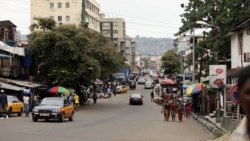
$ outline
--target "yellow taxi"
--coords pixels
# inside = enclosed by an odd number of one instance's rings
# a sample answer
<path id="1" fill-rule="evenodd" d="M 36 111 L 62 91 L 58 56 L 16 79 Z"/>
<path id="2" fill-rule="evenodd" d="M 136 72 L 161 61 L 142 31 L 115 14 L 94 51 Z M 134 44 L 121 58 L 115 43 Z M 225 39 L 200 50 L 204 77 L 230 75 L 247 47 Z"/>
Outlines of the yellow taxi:
<path id="1" fill-rule="evenodd" d="M 46 97 L 48 98 L 44 98 L 39 105 L 33 108 L 32 113 L 32 118 L 34 122 L 38 121 L 39 119 L 43 119 L 47 121 L 51 119 L 57 119 L 61 122 L 63 122 L 66 117 L 67 119 L 68 117 L 69 121 L 73 121 L 74 115 L 74 106 L 67 99 L 59 97 Z"/>
<path id="2" fill-rule="evenodd" d="M 127 86 L 123 85 L 121 91 L 121 93 L 127 93 L 128 89 Z"/>
<path id="3" fill-rule="evenodd" d="M 18 114 L 18 116 L 21 116 L 23 112 L 24 104 L 15 96 L 13 96 L 7 95 L 7 99 L 8 103 L 7 108 L 7 112 L 8 116 L 11 116 L 13 114 Z M 1 109 L 1 113 L 3 113 L 2 108 L 0 108 Z"/>

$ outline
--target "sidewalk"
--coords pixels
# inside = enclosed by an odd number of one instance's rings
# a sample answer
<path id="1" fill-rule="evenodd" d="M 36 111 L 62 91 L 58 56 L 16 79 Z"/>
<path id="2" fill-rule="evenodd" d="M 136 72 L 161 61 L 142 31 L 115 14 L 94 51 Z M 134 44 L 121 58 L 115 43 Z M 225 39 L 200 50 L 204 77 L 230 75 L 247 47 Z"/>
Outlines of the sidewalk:
<path id="1" fill-rule="evenodd" d="M 216 123 L 214 120 L 214 123 L 212 118 L 209 118 L 211 119 L 205 117 L 196 115 L 197 114 L 192 114 L 192 117 L 200 123 L 210 131 L 217 137 L 219 137 L 223 136 L 226 132 L 226 130 L 222 128 L 220 124 Z M 218 139 L 214 140 L 217 141 L 217 140 Z M 221 141 L 220 139 L 219 141 Z"/>

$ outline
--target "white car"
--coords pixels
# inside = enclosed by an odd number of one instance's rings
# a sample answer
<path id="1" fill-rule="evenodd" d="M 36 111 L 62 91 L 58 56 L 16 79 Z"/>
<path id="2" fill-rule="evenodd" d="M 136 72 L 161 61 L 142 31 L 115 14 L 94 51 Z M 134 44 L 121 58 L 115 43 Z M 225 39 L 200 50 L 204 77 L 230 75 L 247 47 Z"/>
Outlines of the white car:
<path id="1" fill-rule="evenodd" d="M 149 81 L 145 83 L 144 88 L 145 89 L 150 89 L 154 87 L 153 83 L 150 81 Z"/>
<path id="2" fill-rule="evenodd" d="M 144 77 L 140 77 L 142 78 L 139 78 L 138 83 L 139 84 L 145 84 L 146 80 Z"/>

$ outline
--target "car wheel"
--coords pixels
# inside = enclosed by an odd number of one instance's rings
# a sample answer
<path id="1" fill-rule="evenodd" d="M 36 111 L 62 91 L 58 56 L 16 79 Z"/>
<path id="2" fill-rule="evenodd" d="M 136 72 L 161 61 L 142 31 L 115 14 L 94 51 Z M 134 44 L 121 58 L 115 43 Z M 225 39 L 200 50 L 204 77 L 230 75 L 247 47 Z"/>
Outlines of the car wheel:
<path id="1" fill-rule="evenodd" d="M 7 112 L 8 117 L 10 117 L 12 113 L 12 107 L 10 107 Z"/>
<path id="2" fill-rule="evenodd" d="M 69 117 L 69 121 L 73 121 L 74 117 L 74 113 L 72 112 L 71 116 Z"/>
<path id="3" fill-rule="evenodd" d="M 65 119 L 64 113 L 63 113 L 59 120 L 60 122 L 64 122 L 64 117 Z"/>
<path id="4" fill-rule="evenodd" d="M 39 120 L 35 118 L 31 119 L 34 121 L 32 122 L 37 122 Z"/>
<path id="5" fill-rule="evenodd" d="M 21 108 L 19 114 L 18 112 L 18 116 L 22 116 L 23 110 L 23 108 Z"/>

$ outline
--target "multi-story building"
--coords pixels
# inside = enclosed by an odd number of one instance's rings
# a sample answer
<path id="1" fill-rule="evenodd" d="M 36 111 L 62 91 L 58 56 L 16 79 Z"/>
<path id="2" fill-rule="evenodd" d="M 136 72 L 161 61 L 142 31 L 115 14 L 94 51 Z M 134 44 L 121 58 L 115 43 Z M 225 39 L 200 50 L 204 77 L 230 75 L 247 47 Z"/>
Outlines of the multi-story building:
<path id="1" fill-rule="evenodd" d="M 31 24 L 35 23 L 37 21 L 33 19 L 36 17 L 51 18 L 55 20 L 57 24 L 58 25 L 65 24 L 69 24 L 79 26 L 83 26 L 87 25 L 89 29 L 93 31 L 100 32 L 100 5 L 94 0 L 43 0 L 31 0 Z"/>
<path id="2" fill-rule="evenodd" d="M 121 52 L 124 52 L 123 44 L 125 40 L 126 36 L 126 24 L 124 19 L 122 18 L 105 18 L 105 15 L 103 14 L 101 14 L 101 22 L 100 26 L 101 34 L 106 37 L 108 38 L 117 46 L 117 50 Z"/>
<path id="3" fill-rule="evenodd" d="M 136 63 L 135 65 L 135 56 L 136 58 L 135 54 L 136 56 L 135 47 L 135 42 L 131 39 L 133 38 L 127 37 L 126 36 L 125 43 L 125 56 L 127 60 L 128 66 L 129 64 L 132 68 L 135 67 Z"/>

